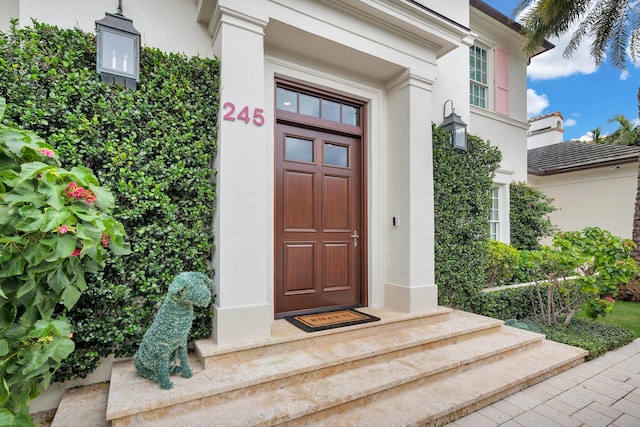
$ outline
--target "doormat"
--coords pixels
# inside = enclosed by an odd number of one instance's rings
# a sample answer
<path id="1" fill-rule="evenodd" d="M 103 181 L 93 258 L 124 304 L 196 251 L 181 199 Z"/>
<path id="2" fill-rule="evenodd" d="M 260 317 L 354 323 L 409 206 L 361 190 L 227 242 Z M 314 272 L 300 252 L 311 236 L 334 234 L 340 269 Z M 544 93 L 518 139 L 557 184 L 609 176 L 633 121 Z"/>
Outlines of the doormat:
<path id="1" fill-rule="evenodd" d="M 372 322 L 381 320 L 378 317 L 372 316 L 353 309 L 340 309 L 342 310 L 326 311 L 312 314 L 304 315 L 286 316 L 285 319 L 297 327 L 307 332 L 314 332 Z"/>

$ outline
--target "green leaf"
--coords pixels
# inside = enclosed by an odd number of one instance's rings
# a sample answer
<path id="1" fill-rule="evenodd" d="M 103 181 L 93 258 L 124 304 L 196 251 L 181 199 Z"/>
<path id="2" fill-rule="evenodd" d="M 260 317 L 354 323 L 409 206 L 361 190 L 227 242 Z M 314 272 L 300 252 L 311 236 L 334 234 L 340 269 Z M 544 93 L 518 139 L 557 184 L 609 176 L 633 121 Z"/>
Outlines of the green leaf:
<path id="1" fill-rule="evenodd" d="M 8 409 L 4 408 L 0 408 L 0 426 L 14 426 L 14 416 Z M 9 388 L 6 382 L 3 377 L 3 383 L 1 388 L 0 386 L 0 405 L 4 405 L 4 403 L 8 400 L 9 394 Z"/>
<path id="2" fill-rule="evenodd" d="M 45 212 L 43 223 L 41 230 L 45 232 L 51 231 L 55 229 L 59 226 L 65 224 L 69 219 L 71 215 L 69 211 L 66 210 L 48 209 Z"/>
<path id="3" fill-rule="evenodd" d="M 74 166 L 70 171 L 70 173 L 76 176 L 78 181 L 88 186 L 98 186 L 99 184 L 98 180 L 90 169 L 84 166 Z"/>
<path id="4" fill-rule="evenodd" d="M 44 245 L 36 244 L 35 245 L 31 245 L 26 248 L 23 254 L 23 256 L 27 262 L 29 266 L 35 266 L 39 264 L 51 252 Z"/>
<path id="5" fill-rule="evenodd" d="M 65 288 L 61 296 L 61 301 L 68 310 L 72 309 L 75 305 L 81 296 L 81 292 L 73 285 L 69 284 Z"/>
<path id="6" fill-rule="evenodd" d="M 0 308 L 0 331 L 3 331 L 9 327 L 13 323 L 15 319 L 17 314 L 17 310 L 13 303 L 4 303 Z"/>
<path id="7" fill-rule="evenodd" d="M 21 286 L 20 286 L 16 295 L 16 298 L 20 299 L 21 298 L 33 290 L 36 286 L 36 281 L 32 278 L 30 279 L 22 282 Z"/>
<path id="8" fill-rule="evenodd" d="M 23 273 L 25 265 L 26 264 L 25 259 L 20 256 L 15 256 L 10 260 L 2 264 L 0 270 L 0 277 L 9 277 L 21 275 Z"/>
<path id="9" fill-rule="evenodd" d="M 63 318 L 59 319 L 55 319 L 51 321 L 51 323 L 54 328 L 59 335 L 65 337 L 72 333 L 72 328 L 68 320 L 67 320 Z"/>
<path id="10" fill-rule="evenodd" d="M 25 366 L 22 368 L 21 373 L 27 376 L 32 372 L 44 366 L 47 361 L 48 356 L 44 350 L 39 349 L 37 350 L 32 350 L 29 355 L 28 359 L 25 360 L 26 362 Z"/>
<path id="11" fill-rule="evenodd" d="M 9 350 L 10 350 L 8 341 L 5 339 L 0 339 L 0 357 L 2 357 L 6 356 L 9 352 Z"/>
<path id="12" fill-rule="evenodd" d="M 73 252 L 76 248 L 77 243 L 77 239 L 74 235 L 66 234 L 61 236 L 52 236 L 52 238 L 57 240 L 54 247 L 54 251 L 52 255 L 45 260 L 49 262 L 55 261 L 62 258 L 68 258 Z"/>
<path id="13" fill-rule="evenodd" d="M 50 357 L 56 361 L 56 362 L 60 362 L 72 353 L 75 347 L 75 345 L 73 341 L 65 336 L 66 337 L 56 339 L 47 347 L 47 351 Z"/>
<path id="14" fill-rule="evenodd" d="M 20 181 L 22 181 L 36 178 L 37 175 L 46 173 L 46 171 L 51 169 L 55 170 L 55 167 L 38 161 L 33 161 L 35 162 L 23 163 L 21 166 L 21 170 L 19 176 Z"/>
<path id="15" fill-rule="evenodd" d="M 0 122 L 4 115 L 6 108 L 6 102 L 4 97 L 0 97 Z"/>
<path id="16" fill-rule="evenodd" d="M 50 206 L 54 208 L 59 211 L 63 209 L 65 201 L 64 196 L 62 196 L 65 186 L 60 185 L 56 185 L 53 183 L 42 181 L 39 186 L 38 189 L 39 192 L 45 195 L 45 202 Z"/>
<path id="17" fill-rule="evenodd" d="M 106 211 L 114 207 L 115 202 L 113 196 L 109 190 L 104 187 L 96 186 L 89 186 L 89 189 L 95 194 L 96 198 L 95 204 L 100 210 Z"/>
<path id="18" fill-rule="evenodd" d="M 60 294 L 70 282 L 70 280 L 62 269 L 62 265 L 59 265 L 57 269 L 49 275 L 48 280 L 48 285 L 57 293 L 55 294 Z"/>

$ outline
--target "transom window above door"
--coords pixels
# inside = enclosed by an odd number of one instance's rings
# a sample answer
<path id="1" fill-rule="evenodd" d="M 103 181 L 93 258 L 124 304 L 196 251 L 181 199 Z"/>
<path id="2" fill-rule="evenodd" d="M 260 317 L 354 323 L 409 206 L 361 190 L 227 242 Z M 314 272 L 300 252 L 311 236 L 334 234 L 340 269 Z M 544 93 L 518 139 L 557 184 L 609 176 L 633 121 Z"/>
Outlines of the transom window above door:
<path id="1" fill-rule="evenodd" d="M 283 87 L 277 87 L 276 92 L 276 105 L 277 109 L 312 117 L 353 126 L 360 126 L 360 108 L 348 104 Z"/>

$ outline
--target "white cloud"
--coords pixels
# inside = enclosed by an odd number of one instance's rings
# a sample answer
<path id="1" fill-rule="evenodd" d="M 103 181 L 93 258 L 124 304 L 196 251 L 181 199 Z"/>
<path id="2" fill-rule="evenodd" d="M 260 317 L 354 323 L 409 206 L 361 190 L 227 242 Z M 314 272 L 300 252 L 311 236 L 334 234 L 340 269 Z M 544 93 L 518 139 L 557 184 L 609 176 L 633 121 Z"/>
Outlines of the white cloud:
<path id="1" fill-rule="evenodd" d="M 529 118 L 539 116 L 549 105 L 549 101 L 547 95 L 544 94 L 538 95 L 534 89 L 527 89 L 527 114 Z"/>
<path id="2" fill-rule="evenodd" d="M 569 118 L 564 121 L 564 127 L 571 127 L 576 125 L 577 123 L 577 121 L 576 120 L 572 118 Z"/>
<path id="3" fill-rule="evenodd" d="M 587 132 L 587 133 L 583 135 L 578 138 L 577 139 L 582 142 L 588 142 L 593 141 L 593 135 L 591 132 Z"/>
<path id="4" fill-rule="evenodd" d="M 619 79 L 625 81 L 630 75 L 629 71 L 627 70 L 623 70 L 620 75 Z"/>
<path id="5" fill-rule="evenodd" d="M 555 45 L 555 48 L 536 56 L 531 59 L 531 62 L 527 69 L 527 75 L 533 80 L 542 80 L 553 79 L 561 77 L 568 77 L 575 74 L 591 74 L 597 71 L 597 67 L 589 52 L 591 40 L 585 37 L 580 45 L 569 58 L 564 58 L 563 53 L 565 48 L 569 42 L 575 27 L 559 38 L 551 38 L 548 40 Z"/>

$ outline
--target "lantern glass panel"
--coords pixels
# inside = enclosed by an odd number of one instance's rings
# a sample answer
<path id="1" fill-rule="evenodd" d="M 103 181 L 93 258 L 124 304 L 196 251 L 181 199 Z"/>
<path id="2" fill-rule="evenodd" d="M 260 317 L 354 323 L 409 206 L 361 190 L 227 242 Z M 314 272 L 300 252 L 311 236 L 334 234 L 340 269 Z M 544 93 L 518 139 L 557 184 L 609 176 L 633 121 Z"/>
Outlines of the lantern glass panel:
<path id="1" fill-rule="evenodd" d="M 466 149 L 466 126 L 462 126 L 454 123 L 453 138 L 453 143 L 455 148 Z"/>
<path id="2" fill-rule="evenodd" d="M 133 38 L 125 36 L 120 33 L 113 32 L 105 28 L 102 31 L 102 55 L 101 60 L 102 69 L 108 72 L 111 71 L 121 75 L 123 74 L 135 76 L 134 64 L 135 58 L 135 43 Z"/>

